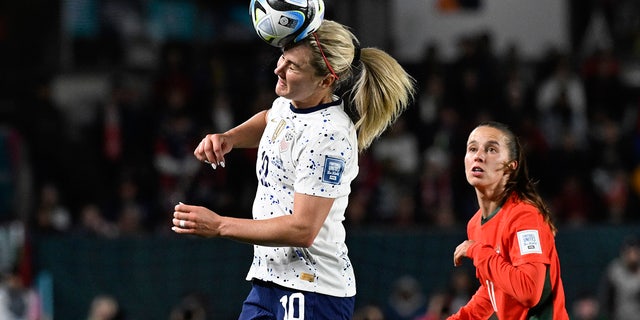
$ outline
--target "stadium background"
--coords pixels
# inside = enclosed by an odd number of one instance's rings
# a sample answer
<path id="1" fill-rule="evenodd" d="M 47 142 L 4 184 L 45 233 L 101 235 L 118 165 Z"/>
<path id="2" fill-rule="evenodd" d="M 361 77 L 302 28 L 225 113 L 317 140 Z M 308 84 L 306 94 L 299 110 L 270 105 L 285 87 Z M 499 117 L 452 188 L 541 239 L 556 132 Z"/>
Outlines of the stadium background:
<path id="1" fill-rule="evenodd" d="M 41 293 L 44 312 L 61 319 L 82 319 L 95 295 L 114 295 L 130 319 L 164 319 L 187 293 L 202 293 L 215 319 L 233 319 L 249 287 L 244 280 L 252 247 L 227 241 L 181 238 L 171 234 L 167 220 L 173 204 L 182 200 L 202 203 L 226 215 L 248 216 L 254 187 L 252 151 L 233 153 L 225 171 L 189 163 L 193 143 L 203 134 L 241 121 L 272 100 L 273 66 L 278 53 L 255 37 L 248 20 L 247 1 L 115 0 L 28 1 L 0 3 L 0 216 L 1 220 L 0 267 L 5 275 L 18 273 L 26 287 Z M 639 202 L 640 125 L 638 115 L 639 6 L 633 0 L 509 1 L 326 0 L 327 17 L 352 26 L 364 45 L 381 47 L 398 58 L 419 83 L 419 97 L 397 126 L 362 157 L 362 178 L 356 182 L 347 220 L 348 241 L 359 284 L 358 305 L 387 304 L 396 280 L 407 274 L 418 280 L 425 297 L 450 284 L 452 250 L 464 237 L 464 222 L 474 210 L 474 197 L 460 172 L 460 139 L 478 119 L 505 119 L 531 143 L 531 175 L 540 179 L 540 189 L 557 215 L 560 231 L 557 238 L 569 307 L 582 294 L 595 294 L 606 264 L 617 256 L 622 241 L 629 235 L 640 235 Z M 564 61 L 584 90 L 584 126 L 574 111 L 564 115 L 562 125 L 553 127 L 541 110 L 537 94 L 558 61 Z M 503 89 L 525 82 L 522 98 L 517 106 L 502 98 Z M 445 101 L 429 113 L 426 106 L 433 106 L 433 83 L 445 86 Z M 604 81 L 594 69 L 602 60 L 610 64 Z M 463 85 L 466 74 L 479 84 L 474 92 Z M 576 126 L 576 132 L 555 134 L 544 125 L 557 129 Z M 103 218 L 95 225 L 86 218 L 95 213 Z M 519 82 L 505 81 L 514 69 Z M 408 149 L 392 149 L 408 142 Z"/>

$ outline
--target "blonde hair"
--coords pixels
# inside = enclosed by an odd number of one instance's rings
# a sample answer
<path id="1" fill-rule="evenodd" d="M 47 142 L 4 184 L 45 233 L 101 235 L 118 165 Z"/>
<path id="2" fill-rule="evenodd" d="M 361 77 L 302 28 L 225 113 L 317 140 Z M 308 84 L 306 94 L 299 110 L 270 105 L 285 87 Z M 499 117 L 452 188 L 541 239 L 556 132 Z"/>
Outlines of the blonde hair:
<path id="1" fill-rule="evenodd" d="M 344 88 L 349 95 L 351 104 L 355 107 L 356 114 L 354 119 L 358 135 L 358 151 L 363 151 L 393 123 L 407 107 L 415 94 L 415 79 L 409 75 L 395 59 L 382 50 L 370 47 L 366 48 L 360 48 L 359 42 L 348 27 L 334 21 L 325 19 L 315 35 L 307 37 L 304 42 L 308 44 L 314 52 L 314 57 L 310 64 L 318 71 L 319 75 L 334 73 L 338 78 L 334 84 L 334 92 Z"/>

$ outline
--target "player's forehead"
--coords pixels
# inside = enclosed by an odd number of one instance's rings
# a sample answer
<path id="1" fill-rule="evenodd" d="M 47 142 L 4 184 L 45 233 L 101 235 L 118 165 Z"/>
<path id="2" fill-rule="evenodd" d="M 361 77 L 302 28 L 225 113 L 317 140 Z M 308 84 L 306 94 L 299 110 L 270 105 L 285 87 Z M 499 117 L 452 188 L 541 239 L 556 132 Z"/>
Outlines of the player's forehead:
<path id="1" fill-rule="evenodd" d="M 284 59 L 301 67 L 309 64 L 310 59 L 312 54 L 311 50 L 308 46 L 304 45 L 297 45 L 285 48 L 282 52 L 282 55 Z"/>
<path id="2" fill-rule="evenodd" d="M 506 145 L 507 139 L 507 135 L 502 131 L 496 128 L 488 126 L 481 126 L 474 129 L 470 134 L 468 138 L 467 145 L 472 144 L 485 144 L 489 143 L 499 145 Z"/>

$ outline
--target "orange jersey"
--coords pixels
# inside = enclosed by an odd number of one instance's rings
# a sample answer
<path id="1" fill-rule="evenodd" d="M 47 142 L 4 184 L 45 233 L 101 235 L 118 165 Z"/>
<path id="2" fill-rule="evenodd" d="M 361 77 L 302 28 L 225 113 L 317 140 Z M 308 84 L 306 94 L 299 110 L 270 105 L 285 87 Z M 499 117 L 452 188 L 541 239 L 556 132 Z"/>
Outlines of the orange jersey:
<path id="1" fill-rule="evenodd" d="M 472 259 L 481 285 L 468 304 L 449 319 L 488 319 L 494 312 L 500 320 L 525 319 L 549 319 L 560 320 L 569 319 L 565 306 L 565 296 L 560 274 L 560 264 L 556 249 L 554 236 L 550 228 L 537 208 L 512 196 L 495 215 L 483 221 L 480 210 L 471 218 L 467 226 L 468 239 L 476 242 L 467 249 L 467 255 Z"/>

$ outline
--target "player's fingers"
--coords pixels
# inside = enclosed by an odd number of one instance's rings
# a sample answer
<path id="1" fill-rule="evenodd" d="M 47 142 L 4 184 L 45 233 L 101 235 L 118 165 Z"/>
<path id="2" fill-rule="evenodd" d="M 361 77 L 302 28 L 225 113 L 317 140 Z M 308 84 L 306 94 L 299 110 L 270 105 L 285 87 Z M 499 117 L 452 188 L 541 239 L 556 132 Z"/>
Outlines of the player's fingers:
<path id="1" fill-rule="evenodd" d="M 213 144 L 210 137 L 212 135 L 208 135 L 202 140 L 201 145 L 202 143 L 202 148 L 203 160 L 208 163 L 216 163 L 215 155 L 213 152 Z"/>
<path id="2" fill-rule="evenodd" d="M 203 149 L 205 156 L 205 162 L 210 164 L 215 170 L 219 164 L 220 166 L 222 161 L 222 155 L 220 145 L 223 143 L 220 137 L 215 135 L 207 135 L 203 142 Z M 224 164 L 221 165 L 224 166 Z"/>
<path id="3" fill-rule="evenodd" d="M 200 161 L 202 161 L 206 160 L 206 156 L 204 152 L 204 145 L 205 139 L 202 139 L 196 148 L 195 148 L 193 153 L 196 158 Z"/>
<path id="4" fill-rule="evenodd" d="M 215 157 L 215 161 L 216 162 L 212 161 L 212 164 L 221 165 L 219 166 L 225 167 L 224 152 L 223 148 L 226 142 L 225 140 L 225 136 L 223 135 L 217 135 L 213 141 L 215 142 L 212 145 L 212 151 Z"/>
<path id="5" fill-rule="evenodd" d="M 174 218 L 173 217 L 172 222 L 174 226 L 182 229 L 188 229 L 192 228 L 193 224 L 193 222 L 183 219 Z"/>
<path id="6" fill-rule="evenodd" d="M 458 257 L 454 254 L 453 263 L 455 267 L 456 267 L 460 265 L 460 258 Z"/>
<path id="7" fill-rule="evenodd" d="M 176 226 L 172 226 L 171 228 L 175 233 L 182 234 L 194 234 L 195 232 L 195 230 L 193 229 L 181 228 Z"/>
<path id="8" fill-rule="evenodd" d="M 192 206 L 187 205 L 181 202 L 178 203 L 178 204 L 174 206 L 174 210 L 173 217 L 175 219 L 181 220 L 192 221 L 194 220 L 193 216 L 189 213 L 192 212 Z"/>
<path id="9" fill-rule="evenodd" d="M 461 260 L 464 255 L 464 253 L 462 247 L 464 243 L 463 243 L 459 245 L 458 245 L 454 251 L 453 259 L 454 265 L 454 266 L 458 266 L 461 264 Z"/>

